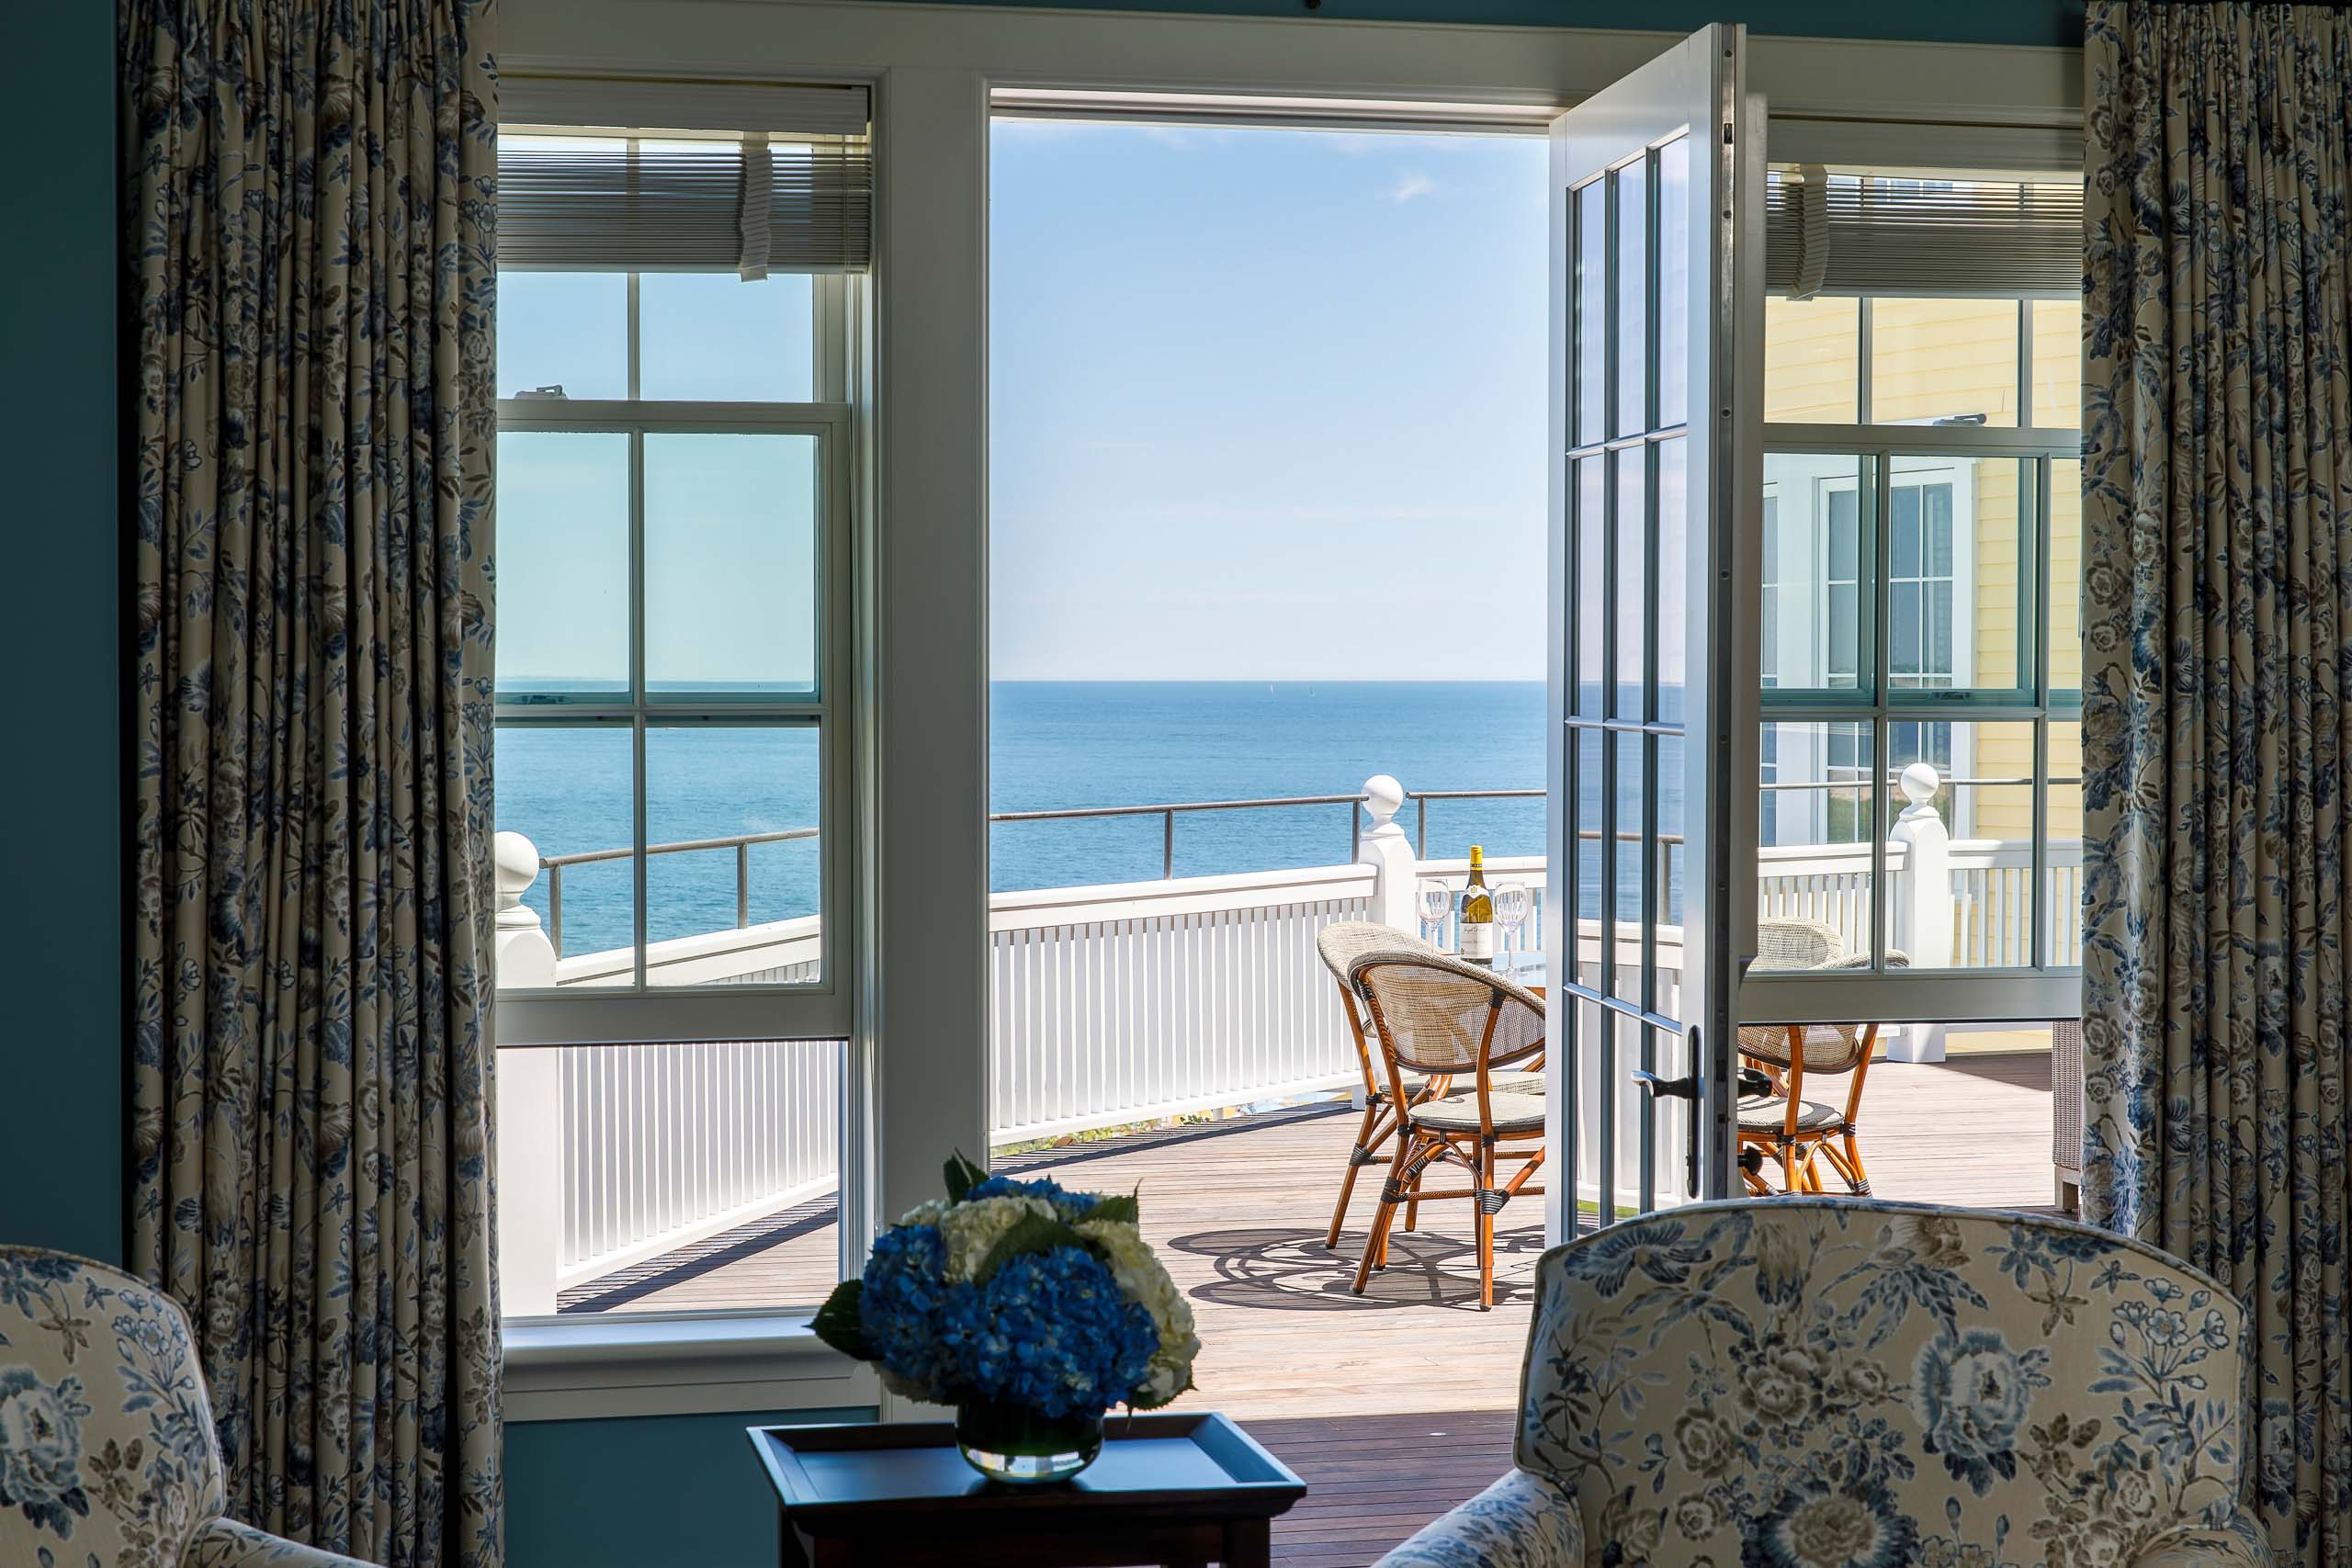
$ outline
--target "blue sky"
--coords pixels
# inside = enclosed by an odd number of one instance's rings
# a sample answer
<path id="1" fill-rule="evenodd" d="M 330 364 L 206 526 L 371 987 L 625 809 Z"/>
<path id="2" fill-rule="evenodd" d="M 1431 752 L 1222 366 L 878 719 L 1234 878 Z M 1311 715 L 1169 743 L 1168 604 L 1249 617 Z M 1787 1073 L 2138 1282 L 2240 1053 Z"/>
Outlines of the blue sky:
<path id="1" fill-rule="evenodd" d="M 1542 140 L 1000 121 L 991 166 L 991 672 L 997 679 L 1536 680 L 1543 678 L 1546 283 L 1544 146 Z M 807 583 L 812 470 L 797 437 L 670 438 L 648 461 L 649 651 L 657 679 L 806 680 L 813 605 Z M 621 437 L 509 434 L 501 439 L 501 667 L 506 676 L 618 680 L 626 666 L 627 465 Z M 650 397 L 808 398 L 808 279 L 648 275 L 641 284 L 641 383 Z M 500 391 L 560 383 L 572 398 L 626 395 L 626 280 L 618 275 L 507 274 L 501 279 Z"/>
<path id="2" fill-rule="evenodd" d="M 1545 149 L 1542 140 L 1123 126 L 1065 121 L 999 121 L 991 167 L 991 644 L 997 679 L 1539 679 L 1543 677 L 1546 282 Z"/>

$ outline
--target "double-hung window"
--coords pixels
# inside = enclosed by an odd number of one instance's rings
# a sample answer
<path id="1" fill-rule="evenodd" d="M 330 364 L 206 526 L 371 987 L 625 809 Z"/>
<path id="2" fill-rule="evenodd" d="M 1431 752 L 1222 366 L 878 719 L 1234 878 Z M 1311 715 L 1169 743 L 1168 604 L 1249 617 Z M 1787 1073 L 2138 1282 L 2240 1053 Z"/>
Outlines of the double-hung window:
<path id="1" fill-rule="evenodd" d="M 2079 193 L 2068 186 L 1939 172 L 1894 177 L 1813 167 L 1776 167 L 1768 183 L 1760 739 L 1759 915 L 1835 925 L 1862 977 L 1904 967 L 1968 971 L 1984 984 L 1945 988 L 1942 1016 L 2028 1017 L 2052 992 L 2038 981 L 2076 964 L 2081 857 L 2078 656 L 2075 646 L 2078 564 Z M 1932 812 L 1948 843 L 1940 856 L 1912 856 L 1905 813 Z"/>
<path id="2" fill-rule="evenodd" d="M 500 150 L 497 749 L 502 1288 L 510 1314 L 775 1309 L 812 1305 L 840 1275 L 845 1186 L 859 1142 L 852 605 L 851 343 L 869 230 L 865 91 L 534 82 L 507 92 Z M 761 1261 L 718 1276 L 712 1259 Z"/>

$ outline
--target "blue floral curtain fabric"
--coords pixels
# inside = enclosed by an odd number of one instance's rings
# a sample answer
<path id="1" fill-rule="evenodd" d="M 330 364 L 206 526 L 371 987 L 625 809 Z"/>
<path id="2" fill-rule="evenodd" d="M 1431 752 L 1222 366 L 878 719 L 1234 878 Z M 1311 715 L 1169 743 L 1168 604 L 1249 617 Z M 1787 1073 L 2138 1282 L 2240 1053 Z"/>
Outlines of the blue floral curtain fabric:
<path id="1" fill-rule="evenodd" d="M 228 1512 L 276 1533 L 386 1564 L 499 1564 L 498 1316 L 490 1220 L 491 632 L 495 97 L 488 0 L 121 0 L 136 513 L 130 546 L 135 587 L 134 1266 L 189 1310 L 226 1464 Z"/>
<path id="2" fill-rule="evenodd" d="M 2346 1345 L 2346 1005 L 2343 930 L 2347 849 L 2344 763 L 2352 731 L 2343 695 L 2352 660 L 2344 617 L 2352 604 L 2352 17 L 2317 6 L 2092 4 L 2088 17 L 2084 598 L 2086 1203 L 2095 1219 L 2157 1244 L 2222 1280 L 2251 1311 L 2256 1356 L 2256 1498 L 2282 1560 L 2337 1563 L 2352 1552 L 2352 1348 Z"/>

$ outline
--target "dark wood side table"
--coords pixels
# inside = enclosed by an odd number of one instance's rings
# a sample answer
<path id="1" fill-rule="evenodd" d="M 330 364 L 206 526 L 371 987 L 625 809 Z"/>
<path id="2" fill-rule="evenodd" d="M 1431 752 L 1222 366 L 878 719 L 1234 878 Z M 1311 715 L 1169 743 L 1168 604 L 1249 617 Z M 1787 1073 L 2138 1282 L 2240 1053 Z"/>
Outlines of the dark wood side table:
<path id="1" fill-rule="evenodd" d="M 1225 1416 L 1212 1412 L 1109 1416 L 1102 1456 L 1072 1482 L 1047 1487 L 1015 1487 L 988 1483 L 960 1457 L 948 1423 L 753 1427 L 747 1432 L 776 1490 L 781 1512 L 782 1568 L 1264 1568 L 1270 1562 L 1270 1522 L 1304 1496 L 1306 1486 L 1293 1472 Z"/>

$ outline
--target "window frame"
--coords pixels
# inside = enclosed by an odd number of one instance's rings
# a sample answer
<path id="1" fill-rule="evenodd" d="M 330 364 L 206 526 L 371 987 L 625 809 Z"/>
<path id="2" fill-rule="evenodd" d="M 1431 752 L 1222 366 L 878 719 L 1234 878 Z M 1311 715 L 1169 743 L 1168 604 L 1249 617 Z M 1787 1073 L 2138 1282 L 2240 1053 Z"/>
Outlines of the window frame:
<path id="1" fill-rule="evenodd" d="M 757 403 L 526 399 L 499 400 L 499 434 L 621 434 L 629 437 L 629 690 L 611 693 L 499 691 L 494 701 L 495 728 L 627 728 L 631 737 L 635 977 L 629 987 L 500 988 L 497 1019 L 500 1047 L 849 1038 L 854 1032 L 856 916 L 851 615 L 850 409 L 846 403 Z M 647 691 L 645 684 L 645 575 L 644 444 L 649 435 L 698 434 L 808 435 L 818 442 L 817 631 L 815 691 L 799 693 Z M 820 920 L 823 937 L 820 976 L 812 982 L 652 986 L 647 980 L 647 731 L 668 728 L 815 728 L 820 735 Z"/>
<path id="2" fill-rule="evenodd" d="M 1871 834 L 1872 929 L 1868 967 L 1822 976 L 1752 972 L 1742 980 L 1742 1014 L 1750 1022 L 1853 1018 L 1860 1010 L 1883 1021 L 2010 1021 L 2075 1016 L 2080 966 L 2052 964 L 2048 824 L 2050 790 L 2050 726 L 2080 721 L 2081 692 L 2050 688 L 2050 525 L 2052 463 L 2080 456 L 2080 433 L 2075 427 L 1871 423 L 1871 298 L 1863 297 L 1857 344 L 1857 423 L 1758 423 L 1764 456 L 1835 457 L 1868 464 L 1876 494 L 1865 515 L 1857 682 L 1853 687 L 1797 687 L 1783 669 L 1776 684 L 1755 691 L 1760 723 L 1866 724 L 1879 765 L 1873 789 L 1873 821 L 1892 824 L 1895 796 L 1890 759 L 1894 727 L 1913 723 L 2025 723 L 2032 726 L 2031 964 L 1994 968 L 1889 969 L 1886 961 L 1893 915 L 1884 831 Z M 1940 458 L 2029 463 L 2018 494 L 2018 683 L 2008 688 L 1894 686 L 1891 673 L 1892 503 L 1899 459 Z M 2012 294 L 2018 322 L 2017 396 L 2020 422 L 2033 411 L 2032 304 L 2042 295 Z M 1973 514 L 1978 488 L 1972 480 L 1965 500 L 1955 484 L 1954 581 L 1973 580 L 1981 566 L 1956 519 Z"/>

